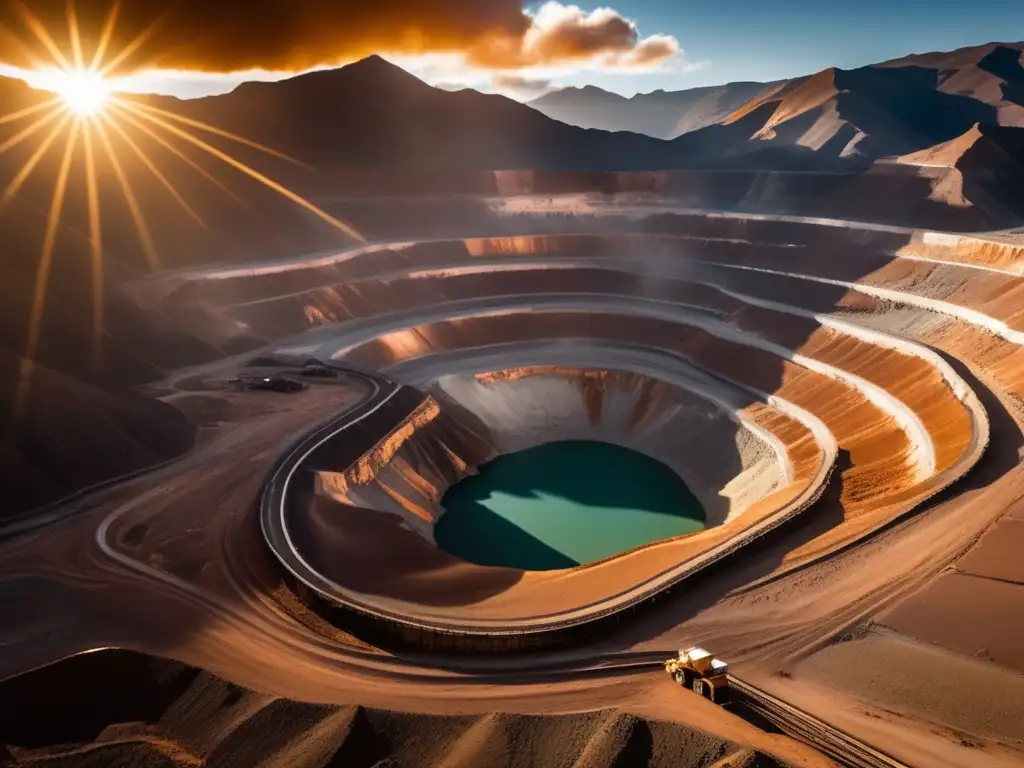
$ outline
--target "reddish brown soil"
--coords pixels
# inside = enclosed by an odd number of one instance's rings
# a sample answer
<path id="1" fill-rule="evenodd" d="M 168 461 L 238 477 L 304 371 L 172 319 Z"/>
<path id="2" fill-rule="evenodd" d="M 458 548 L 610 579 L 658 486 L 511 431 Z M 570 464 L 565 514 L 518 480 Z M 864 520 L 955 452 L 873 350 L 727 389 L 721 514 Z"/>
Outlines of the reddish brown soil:
<path id="1" fill-rule="evenodd" d="M 1024 519 L 1014 518 L 1009 514 L 998 522 L 981 538 L 976 546 L 956 564 L 957 570 L 967 574 L 1018 584 L 1024 584 L 1024 557 L 1021 557 L 1020 543 L 1024 540 Z"/>
<path id="2" fill-rule="evenodd" d="M 359 707 L 302 703 L 247 690 L 202 671 L 176 663 L 122 652 L 103 652 L 71 660 L 1 685 L 0 744 L 7 744 L 11 767 L 172 766 L 176 768 L 264 766 L 286 768 L 362 768 L 374 766 L 423 766 L 528 768 L 713 766 L 717 768 L 770 768 L 784 763 L 757 750 L 674 723 L 662 722 L 611 709 L 546 717 L 510 714 L 447 716 L 405 714 Z"/>
<path id="3" fill-rule="evenodd" d="M 4 543 L 0 552 L 0 593 L 7 611 L 0 639 L 0 678 L 83 648 L 117 644 L 177 659 L 265 696 L 333 707 L 317 736 L 290 736 L 276 755 L 335 740 L 355 705 L 467 720 L 416 720 L 393 725 L 419 746 L 394 754 L 444 759 L 424 746 L 443 733 L 488 764 L 474 734 L 510 733 L 506 755 L 525 740 L 545 738 L 515 717 L 618 711 L 656 722 L 677 723 L 798 765 L 816 765 L 814 753 L 788 739 L 762 732 L 672 685 L 659 670 L 580 672 L 596 656 L 626 659 L 637 650 L 664 653 L 698 639 L 729 660 L 737 674 L 874 744 L 885 745 L 913 766 L 1013 765 L 1022 753 L 1015 648 L 1020 646 L 1015 582 L 1015 547 L 1000 544 L 1020 527 L 996 520 L 1020 497 L 1018 398 L 1024 395 L 1020 350 L 960 322 L 939 318 L 899 331 L 961 359 L 994 422 L 993 442 L 974 474 L 899 524 L 889 524 L 866 541 L 856 541 L 933 489 L 914 490 L 908 476 L 905 436 L 873 406 L 841 384 L 786 365 L 779 383 L 759 369 L 771 363 L 743 350 L 716 346 L 695 334 L 684 338 L 645 320 L 592 312 L 559 330 L 600 337 L 664 339 L 716 370 L 762 382 L 822 416 L 846 448 L 848 463 L 803 526 L 627 619 L 607 638 L 566 650 L 478 663 L 483 671 L 452 670 L 469 657 L 425 657 L 385 650 L 351 627 L 329 630 L 290 601 L 281 601 L 280 571 L 264 550 L 253 511 L 265 474 L 291 440 L 366 395 L 350 382 L 319 386 L 294 397 L 270 393 L 222 394 L 209 374 L 183 372 L 168 398 L 204 427 L 197 450 L 172 467 L 94 497 L 80 515 L 37 535 Z M 913 364 L 897 370 L 891 356 L 844 345 L 822 332 L 807 350 L 856 363 L 864 376 L 906 396 L 937 437 L 943 462 L 949 463 L 964 430 L 927 371 Z M 758 276 L 757 291 L 819 310 L 836 305 L 866 313 L 864 322 L 901 322 L 914 313 L 859 296 L 841 297 L 810 284 Z M 814 272 L 843 266 L 843 253 L 802 255 L 795 247 L 785 258 L 759 254 L 759 263 Z M 474 323 L 435 324 L 428 335 L 406 336 L 405 341 L 452 346 L 474 338 Z M 495 338 L 541 338 L 545 323 L 527 314 L 495 323 Z M 161 736 L 143 749 L 186 763 L 212 749 Z M 903 264 L 881 279 L 930 286 L 927 267 Z M 543 663 L 561 671 L 542 681 L 510 675 L 516 665 Z M 607 567 L 610 583 L 636 579 L 635 554 Z M 367 351 L 370 363 L 390 362 L 404 354 L 398 345 Z M 115 559 L 96 545 L 96 530 L 110 519 L 108 542 L 125 559 Z M 741 247 L 708 248 L 717 257 L 743 259 Z M 987 299 L 966 289 L 956 300 L 980 308 Z M 873 620 L 900 631 L 862 635 Z M 270 732 L 256 716 L 244 727 Z M 579 599 L 554 578 L 566 601 Z M 368 563 L 359 577 L 374 586 Z"/>
<path id="4" fill-rule="evenodd" d="M 837 716 L 837 723 L 858 721 L 858 728 L 875 732 L 876 744 L 889 743 L 891 753 L 913 765 L 958 766 L 1011 766 L 1020 764 L 1013 751 L 1024 746 L 1024 728 L 1018 714 L 1020 697 L 1024 694 L 1024 678 L 1007 677 L 990 664 L 950 653 L 934 646 L 887 632 L 870 631 L 826 648 L 794 668 L 792 680 L 776 677 L 770 688 L 794 703 L 818 699 L 817 707 L 825 706 L 821 696 L 832 699 L 830 708 Z M 941 751 L 928 741 L 928 733 L 942 733 L 951 743 Z M 899 741 L 885 736 L 887 730 L 897 728 L 905 735 Z M 985 690 L 985 696 L 971 696 L 966 691 Z"/>
<path id="5" fill-rule="evenodd" d="M 1024 585 L 959 573 L 946 573 L 913 597 L 879 618 L 884 624 L 906 635 L 935 643 L 965 655 L 989 659 L 1024 674 L 1024 613 L 1020 609 L 1024 596 Z"/>

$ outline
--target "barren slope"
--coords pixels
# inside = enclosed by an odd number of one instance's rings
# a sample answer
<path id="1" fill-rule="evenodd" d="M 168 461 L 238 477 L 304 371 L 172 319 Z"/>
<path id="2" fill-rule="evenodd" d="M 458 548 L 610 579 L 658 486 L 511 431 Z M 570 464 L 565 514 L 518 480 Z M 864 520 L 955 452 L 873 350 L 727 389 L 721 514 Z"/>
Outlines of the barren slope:
<path id="1" fill-rule="evenodd" d="M 7 748 L 8 765 L 71 768 L 118 765 L 145 765 L 171 768 L 260 766 L 287 768 L 368 768 L 382 765 L 407 768 L 426 766 L 497 768 L 673 768 L 681 765 L 703 768 L 770 768 L 787 764 L 749 747 L 685 727 L 609 709 L 547 717 L 510 714 L 451 716 L 412 715 L 353 706 L 307 704 L 247 690 L 203 671 L 177 663 L 124 652 L 102 652 L 76 658 L 0 684 L 0 749 Z"/>

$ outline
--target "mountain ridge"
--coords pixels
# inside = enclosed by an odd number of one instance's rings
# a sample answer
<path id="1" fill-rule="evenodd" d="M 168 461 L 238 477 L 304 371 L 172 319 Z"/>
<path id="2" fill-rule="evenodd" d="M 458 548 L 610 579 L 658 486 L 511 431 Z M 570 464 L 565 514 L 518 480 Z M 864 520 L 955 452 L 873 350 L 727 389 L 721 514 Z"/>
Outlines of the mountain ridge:
<path id="1" fill-rule="evenodd" d="M 1024 42 L 1009 43 L 995 42 L 944 52 L 928 52 L 849 69 L 830 67 L 808 75 L 761 85 L 757 93 L 750 93 L 756 84 L 744 82 L 665 92 L 656 99 L 663 105 L 674 104 L 679 111 L 674 122 L 664 114 L 652 116 L 642 94 L 618 101 L 581 89 L 569 92 L 557 91 L 527 103 L 552 117 L 576 125 L 614 130 L 631 130 L 662 138 L 674 138 L 716 125 L 729 125 L 766 103 L 777 102 L 778 109 L 746 139 L 773 142 L 776 127 L 818 109 L 816 116 L 823 119 L 799 145 L 820 146 L 842 126 L 848 125 L 859 142 L 848 150 L 844 144 L 839 157 L 863 156 L 866 163 L 885 155 L 899 155 L 953 138 L 975 122 L 1024 127 Z M 700 101 L 707 93 L 716 95 L 723 109 L 708 109 Z M 937 130 L 921 130 L 917 124 L 935 122 Z M 950 118 L 959 110 L 964 112 L 963 119 Z M 969 99 L 954 106 L 952 98 Z M 909 113 L 922 109 L 919 119 Z"/>
<path id="2" fill-rule="evenodd" d="M 947 229 L 1018 225 L 1024 218 L 1023 162 L 1024 69 L 1014 46 L 992 45 L 951 54 L 934 66 L 871 67 L 848 71 L 835 68 L 773 84 L 746 84 L 750 94 L 701 91 L 683 116 L 671 91 L 640 95 L 622 103 L 670 105 L 658 119 L 689 129 L 672 139 L 568 125 L 501 95 L 437 89 L 376 55 L 340 69 L 304 73 L 283 81 L 246 83 L 227 94 L 191 100 L 145 95 L 131 99 L 243 136 L 298 159 L 302 167 L 196 128 L 196 135 L 230 151 L 233 157 L 347 220 L 392 232 L 399 224 L 362 201 L 376 189 L 413 197 L 412 188 L 461 194 L 516 194 L 500 186 L 494 171 L 523 171 L 523 189 L 620 191 L 662 183 L 693 205 L 681 190 L 700 190 L 700 204 L 725 209 L 740 207 L 787 213 L 792 197 L 775 191 L 823 183 L 837 200 L 852 194 L 869 201 L 863 219 L 888 221 L 911 210 L 914 223 Z M 161 372 L 255 350 L 261 339 L 230 329 L 214 346 L 130 297 L 109 289 L 104 318 L 102 366 L 91 357 L 93 281 L 88 250 L 90 223 L 83 184 L 70 184 L 52 247 L 52 272 L 39 345 L 31 352 L 41 375 L 75 402 L 104 404 L 131 385 L 158 378 Z M 171 245 L 158 261 L 164 269 L 319 251 L 347 244 L 346 236 L 279 194 L 182 141 L 189 157 L 202 160 L 216 181 L 232 184 L 228 194 L 146 136 L 135 134 L 178 192 L 202 215 L 200 226 L 168 196 L 168 189 L 141 163 L 125 164 L 152 242 Z M 16 361 L 25 352 L 44 235 L 62 152 L 51 149 L 0 215 L 6 250 L 6 290 L 0 306 L 0 355 Z M 150 270 L 131 207 L 114 173 L 100 175 L 105 287 Z M 127 402 L 103 434 L 116 449 L 162 459 L 189 437 L 181 423 Z M 22 440 L 2 463 L 25 479 L 44 477 L 66 446 L 47 418 L 57 407 L 43 398 L 30 409 Z M 52 98 L 15 79 L 0 78 L 0 99 L 9 113 Z M 85 471 L 51 486 L 36 482 L 18 493 L 33 504 L 101 478 Z M 0 175 L 14 179 L 38 145 L 33 139 L 0 154 Z M 401 213 L 423 228 L 434 227 L 431 207 L 404 207 Z M 19 367 L 10 363 L 0 375 L 10 409 Z M 11 141 L 26 125 L 13 119 L 0 126 L 0 143 Z M 153 434 L 136 441 L 134 424 L 149 419 Z M 553 182 L 532 183 L 545 171 L 567 172 Z M 94 445 L 82 440 L 81 453 L 91 455 Z M 903 158 L 874 170 L 881 158 Z M 698 171 L 671 179 L 672 170 Z M 83 383 L 76 390 L 62 375 Z M 0 405 L 0 423 L 11 415 Z"/>
<path id="3" fill-rule="evenodd" d="M 773 84 L 746 81 L 714 86 L 706 86 L 678 91 L 656 90 L 627 97 L 592 86 L 556 90 L 525 103 L 552 118 L 580 127 L 612 131 L 627 131 L 641 133 L 663 139 L 672 139 L 682 134 L 711 124 L 739 106 L 743 102 Z"/>

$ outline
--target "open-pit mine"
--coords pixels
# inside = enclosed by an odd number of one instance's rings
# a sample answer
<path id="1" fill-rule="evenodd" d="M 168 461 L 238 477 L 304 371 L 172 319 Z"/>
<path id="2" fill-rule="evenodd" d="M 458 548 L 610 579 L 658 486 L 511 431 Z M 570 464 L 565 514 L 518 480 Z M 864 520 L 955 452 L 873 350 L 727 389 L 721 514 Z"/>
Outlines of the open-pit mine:
<path id="1" fill-rule="evenodd" d="M 564 728 L 589 734 L 565 765 L 618 765 L 640 722 L 687 727 L 693 765 L 809 765 L 1012 766 L 1024 759 L 1021 450 L 1024 419 L 1024 240 L 1011 234 L 961 234 L 844 220 L 843 199 L 855 220 L 864 179 L 835 177 L 830 219 L 801 215 L 821 200 L 800 194 L 800 175 L 750 176 L 747 205 L 711 211 L 706 173 L 570 174 L 492 173 L 445 195 L 403 195 L 400 188 L 316 200 L 367 235 L 368 242 L 306 256 L 179 269 L 125 282 L 123 296 L 226 357 L 173 373 L 144 389 L 203 424 L 195 450 L 151 473 L 108 488 L 45 531 L 10 540 L 1 567 L 5 621 L 0 678 L 94 647 L 128 648 L 207 670 L 183 689 L 222 733 L 254 726 L 285 699 L 318 703 L 317 716 L 291 713 L 277 751 L 316 766 L 399 711 L 440 736 L 401 765 L 488 766 L 494 743 L 510 744 L 532 716 L 606 718 Z M 739 682 L 810 720 L 788 728 L 753 703 L 722 709 L 672 685 L 659 663 L 693 643 L 713 650 Z M 225 388 L 238 373 L 303 382 L 295 393 Z M 210 705 L 213 674 L 247 689 L 239 704 Z M 172 707 L 149 718 L 170 733 L 186 715 Z M 771 188 L 786 191 L 786 212 L 756 201 Z M 697 733 L 721 746 L 694 753 Z"/>

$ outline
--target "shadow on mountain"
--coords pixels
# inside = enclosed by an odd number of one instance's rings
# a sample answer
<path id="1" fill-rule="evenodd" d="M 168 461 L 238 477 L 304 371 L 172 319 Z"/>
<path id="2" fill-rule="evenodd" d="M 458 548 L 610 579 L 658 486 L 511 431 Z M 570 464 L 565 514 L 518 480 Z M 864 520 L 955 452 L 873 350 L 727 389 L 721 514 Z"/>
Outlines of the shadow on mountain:
<path id="1" fill-rule="evenodd" d="M 1018 49 L 1002 46 L 998 46 L 978 62 L 978 68 L 993 75 L 1005 81 L 1001 86 L 1003 98 L 1024 106 L 1024 66 L 1022 62 L 1023 53 Z"/>
<path id="2" fill-rule="evenodd" d="M 837 89 L 861 95 L 922 139 L 925 146 L 948 140 L 962 133 L 976 123 L 995 123 L 997 109 L 970 97 L 944 93 L 938 90 L 939 74 L 937 70 L 913 67 L 882 69 L 867 67 L 851 71 L 837 70 L 835 80 Z M 851 115 L 851 122 L 857 123 Z"/>

